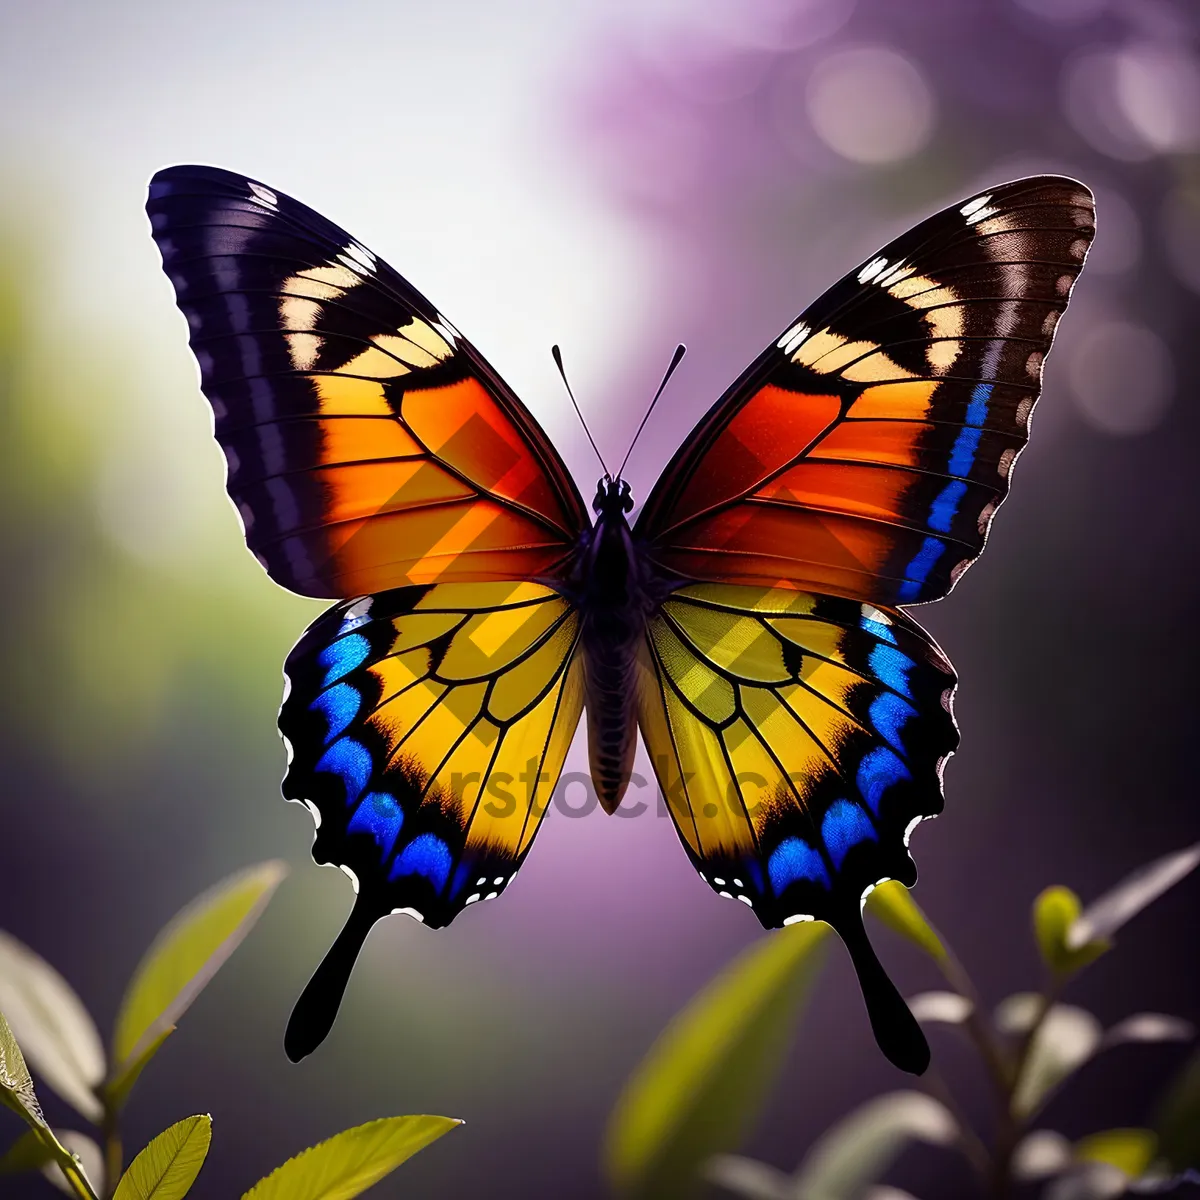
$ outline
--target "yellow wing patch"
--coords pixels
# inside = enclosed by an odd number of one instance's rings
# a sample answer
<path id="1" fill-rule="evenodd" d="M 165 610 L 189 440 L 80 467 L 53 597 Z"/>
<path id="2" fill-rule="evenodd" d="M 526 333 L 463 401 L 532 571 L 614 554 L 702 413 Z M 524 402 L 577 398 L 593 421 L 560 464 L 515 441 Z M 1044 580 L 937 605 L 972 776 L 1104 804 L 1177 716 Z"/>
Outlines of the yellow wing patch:
<path id="1" fill-rule="evenodd" d="M 578 647 L 580 615 L 568 601 L 548 588 L 524 582 L 404 588 L 336 606 L 316 622 L 289 657 L 286 670 L 292 686 L 279 726 L 296 750 L 285 784 L 285 795 L 307 802 L 321 814 L 315 855 L 345 865 L 364 886 L 380 891 L 392 909 L 410 911 L 432 925 L 445 924 L 465 906 L 503 890 L 527 852 L 552 795 L 582 710 L 583 682 Z"/>

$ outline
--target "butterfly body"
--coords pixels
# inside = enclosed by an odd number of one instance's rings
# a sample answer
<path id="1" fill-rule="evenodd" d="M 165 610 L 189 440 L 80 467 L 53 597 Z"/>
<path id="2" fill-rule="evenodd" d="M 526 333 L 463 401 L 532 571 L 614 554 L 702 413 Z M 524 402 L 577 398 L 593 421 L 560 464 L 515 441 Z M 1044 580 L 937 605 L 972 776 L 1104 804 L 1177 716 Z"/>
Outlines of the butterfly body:
<path id="1" fill-rule="evenodd" d="M 284 1043 L 293 1060 L 311 1052 L 329 1031 L 357 952 L 375 920 L 400 911 L 436 929 L 506 890 L 529 850 L 586 707 L 591 772 L 602 807 L 613 812 L 629 783 L 639 733 L 685 851 L 712 892 L 750 908 L 765 929 L 818 918 L 834 925 L 850 950 L 879 1044 L 895 1064 L 919 1073 L 929 1059 L 924 1037 L 872 951 L 860 917 L 864 896 L 882 880 L 917 881 L 908 841 L 919 822 L 942 812 L 942 768 L 959 743 L 951 705 L 958 678 L 944 653 L 904 609 L 944 597 L 980 553 L 1027 435 L 1046 354 L 1095 230 L 1093 197 L 1079 182 L 1052 175 L 1008 182 L 927 218 L 832 287 L 784 330 L 719 399 L 668 464 L 631 527 L 629 485 L 606 476 L 589 515 L 573 479 L 536 421 L 475 348 L 412 285 L 350 235 L 304 205 L 253 180 L 211 167 L 178 166 L 153 177 L 148 206 L 154 236 L 183 311 L 248 543 L 273 579 L 297 593 L 336 599 L 289 653 L 279 727 L 290 753 L 282 791 L 315 818 L 314 859 L 341 867 L 356 885 L 351 919 L 297 1003 Z"/>
<path id="2" fill-rule="evenodd" d="M 673 585 L 658 572 L 634 538 L 626 517 L 634 505 L 627 481 L 607 478 L 600 480 L 593 506 L 598 518 L 585 537 L 567 592 L 582 614 L 581 646 L 583 654 L 590 771 L 599 801 L 606 812 L 615 812 L 629 784 L 637 745 L 638 661 L 647 623 Z"/>

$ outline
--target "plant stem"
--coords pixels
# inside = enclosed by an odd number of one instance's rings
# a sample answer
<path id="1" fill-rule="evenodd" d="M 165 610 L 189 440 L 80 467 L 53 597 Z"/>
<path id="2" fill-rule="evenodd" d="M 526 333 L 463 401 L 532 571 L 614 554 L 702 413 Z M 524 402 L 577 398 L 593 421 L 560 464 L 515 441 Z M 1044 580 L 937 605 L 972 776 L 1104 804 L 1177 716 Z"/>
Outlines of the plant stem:
<path id="1" fill-rule="evenodd" d="M 967 1120 L 964 1113 L 940 1072 L 932 1064 L 922 1078 L 922 1085 L 928 1093 L 950 1112 L 958 1128 L 959 1144 L 964 1155 L 983 1181 L 988 1180 L 991 1167 L 991 1157 L 986 1146 Z"/>
<path id="2" fill-rule="evenodd" d="M 114 1195 L 123 1170 L 123 1147 L 120 1129 L 119 1111 L 114 1103 L 106 1102 L 102 1124 L 105 1170 L 104 1200 L 110 1200 Z"/>

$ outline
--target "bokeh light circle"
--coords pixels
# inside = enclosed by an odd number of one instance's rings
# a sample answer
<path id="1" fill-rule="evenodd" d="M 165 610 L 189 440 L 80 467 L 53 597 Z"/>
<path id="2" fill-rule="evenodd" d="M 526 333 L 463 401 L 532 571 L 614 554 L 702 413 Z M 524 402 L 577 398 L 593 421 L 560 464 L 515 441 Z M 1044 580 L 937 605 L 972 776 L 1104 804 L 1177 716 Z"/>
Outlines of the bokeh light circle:
<path id="1" fill-rule="evenodd" d="M 1116 66 L 1117 98 L 1128 120 L 1146 145 L 1157 152 L 1185 152 L 1200 148 L 1200 67 L 1194 55 L 1181 46 L 1148 43 L 1128 47 L 1120 52 Z"/>
<path id="2" fill-rule="evenodd" d="M 1092 146 L 1111 157 L 1126 161 L 1139 161 L 1160 153 L 1186 152 L 1200 147 L 1200 63 L 1184 47 L 1161 43 L 1139 42 L 1117 49 L 1094 49 L 1084 52 L 1065 68 L 1063 79 L 1063 108 L 1069 120 Z"/>
<path id="3" fill-rule="evenodd" d="M 1128 321 L 1113 320 L 1100 323 L 1087 332 L 1076 347 L 1070 366 L 1070 380 L 1078 409 L 1091 426 L 1110 434 L 1127 436 L 1145 433 L 1159 425 L 1170 405 L 1174 373 L 1170 352 L 1165 342 L 1151 329 Z"/>
<path id="4" fill-rule="evenodd" d="M 919 151 L 931 138 L 935 117 L 934 96 L 921 71 L 911 60 L 892 50 L 878 46 L 862 46 L 832 53 L 816 65 L 809 79 L 806 91 L 807 110 L 814 130 L 827 145 L 844 158 L 864 164 L 879 165 L 899 161 Z"/>

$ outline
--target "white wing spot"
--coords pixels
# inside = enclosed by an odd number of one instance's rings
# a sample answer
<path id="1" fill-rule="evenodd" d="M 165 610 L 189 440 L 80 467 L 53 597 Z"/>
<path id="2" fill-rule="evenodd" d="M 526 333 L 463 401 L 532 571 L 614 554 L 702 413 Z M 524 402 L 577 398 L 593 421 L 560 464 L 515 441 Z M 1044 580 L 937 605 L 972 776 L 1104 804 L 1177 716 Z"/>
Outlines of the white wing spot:
<path id="1" fill-rule="evenodd" d="M 748 896 L 741 894 L 737 896 L 738 900 L 753 908 L 753 902 Z"/>
<path id="2" fill-rule="evenodd" d="M 339 864 L 339 869 L 351 880 L 354 894 L 358 896 L 359 890 L 359 881 L 353 870 L 349 867 L 343 864 Z"/>
<path id="3" fill-rule="evenodd" d="M 272 190 L 252 181 L 246 181 L 250 193 L 249 198 L 253 201 L 277 210 L 278 197 Z"/>
<path id="4" fill-rule="evenodd" d="M 861 613 L 863 618 L 872 622 L 886 626 L 890 626 L 892 622 L 891 618 L 886 614 L 874 607 L 868 604 L 861 605 Z"/>
<path id="5" fill-rule="evenodd" d="M 987 206 L 992 197 L 990 192 L 978 197 L 964 204 L 959 210 L 961 215 L 968 219 L 968 223 L 973 223 L 983 217 L 982 210 Z M 991 212 L 997 211 L 993 209 Z"/>
<path id="6" fill-rule="evenodd" d="M 799 322 L 783 334 L 777 343 L 777 347 L 783 351 L 786 355 L 791 356 L 808 337 L 812 330 L 803 322 Z"/>
<path id="7" fill-rule="evenodd" d="M 784 919 L 783 925 L 788 926 L 794 924 L 814 921 L 814 916 L 810 914 L 794 914 Z"/>
<path id="8" fill-rule="evenodd" d="M 485 900 L 491 900 L 496 898 L 500 894 L 496 891 L 492 891 L 485 896 Z"/>
<path id="9" fill-rule="evenodd" d="M 422 914 L 414 908 L 405 907 L 391 910 L 393 915 L 408 915 L 419 923 L 424 924 L 424 918 Z"/>
<path id="10" fill-rule="evenodd" d="M 865 265 L 858 274 L 858 281 L 863 284 L 876 279 L 888 266 L 888 260 L 883 257 L 877 257 Z"/>
<path id="11" fill-rule="evenodd" d="M 496 877 L 493 881 L 493 886 L 500 887 L 504 882 L 504 877 Z"/>
<path id="12" fill-rule="evenodd" d="M 464 907 L 481 900 L 481 894 L 477 892 L 467 898 Z"/>

